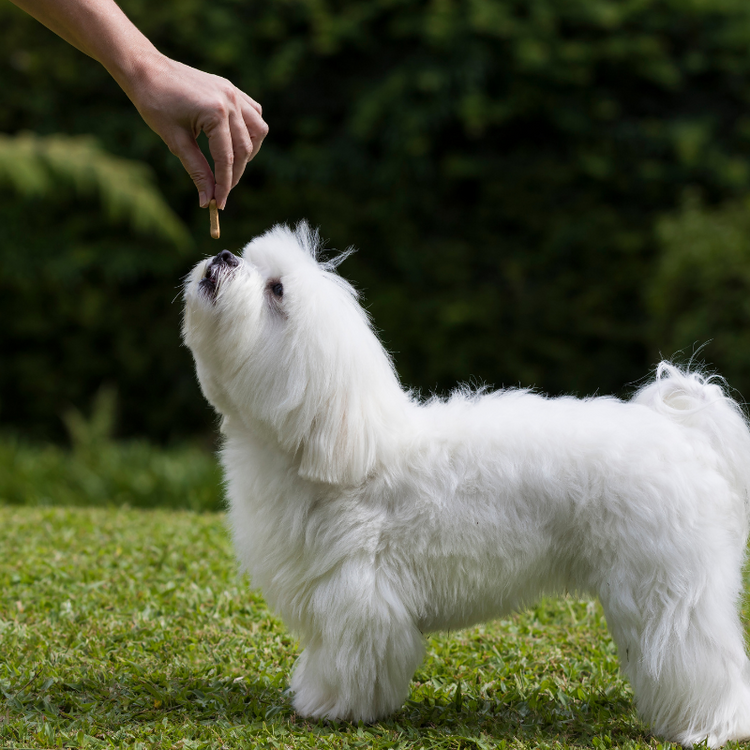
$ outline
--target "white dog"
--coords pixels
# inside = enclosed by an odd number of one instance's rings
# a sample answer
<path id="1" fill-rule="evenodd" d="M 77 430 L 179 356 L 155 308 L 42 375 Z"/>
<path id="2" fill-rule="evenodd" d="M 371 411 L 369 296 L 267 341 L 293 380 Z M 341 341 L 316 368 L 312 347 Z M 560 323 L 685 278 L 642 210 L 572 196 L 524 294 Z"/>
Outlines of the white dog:
<path id="1" fill-rule="evenodd" d="M 655 379 L 627 403 L 613 398 L 547 398 L 520 389 L 478 394 L 461 388 L 448 399 L 421 403 L 404 391 L 351 286 L 335 273 L 334 263 L 318 260 L 318 237 L 303 224 L 295 231 L 279 226 L 248 244 L 241 259 L 226 251 L 197 265 L 185 284 L 184 338 L 194 355 L 202 391 L 222 417 L 223 451 L 232 529 L 238 555 L 270 605 L 299 636 L 304 647 L 290 682 L 295 709 L 302 715 L 369 722 L 397 710 L 408 694 L 409 682 L 424 653 L 423 632 L 460 628 L 505 615 L 544 594 L 574 590 L 599 596 L 642 715 L 656 733 L 686 746 L 705 739 L 713 746 L 750 736 L 750 671 L 738 609 L 747 534 L 750 481 L 750 435 L 740 408 L 707 378 L 662 363 Z"/>

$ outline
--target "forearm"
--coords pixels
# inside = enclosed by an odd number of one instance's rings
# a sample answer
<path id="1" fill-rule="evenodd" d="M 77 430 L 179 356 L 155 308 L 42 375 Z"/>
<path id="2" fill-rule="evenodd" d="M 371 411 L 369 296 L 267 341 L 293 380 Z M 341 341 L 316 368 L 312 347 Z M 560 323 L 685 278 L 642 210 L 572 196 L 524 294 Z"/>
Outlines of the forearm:
<path id="1" fill-rule="evenodd" d="M 101 63 L 129 96 L 141 77 L 148 73 L 149 68 L 157 64 L 161 55 L 146 37 L 137 29 L 113 0 L 10 0 L 15 4 L 76 48 Z"/>
<path id="2" fill-rule="evenodd" d="M 189 67 L 162 55 L 130 21 L 113 0 L 11 0 L 17 5 L 71 44 L 103 65 L 131 100 L 147 124 L 157 133 L 180 160 L 199 190 L 201 206 L 206 206 L 213 196 L 222 209 L 230 190 L 237 184 L 249 160 L 255 156 L 268 130 L 259 104 L 227 80 Z M 215 167 L 215 177 L 196 140 L 201 131 L 206 134 Z"/>

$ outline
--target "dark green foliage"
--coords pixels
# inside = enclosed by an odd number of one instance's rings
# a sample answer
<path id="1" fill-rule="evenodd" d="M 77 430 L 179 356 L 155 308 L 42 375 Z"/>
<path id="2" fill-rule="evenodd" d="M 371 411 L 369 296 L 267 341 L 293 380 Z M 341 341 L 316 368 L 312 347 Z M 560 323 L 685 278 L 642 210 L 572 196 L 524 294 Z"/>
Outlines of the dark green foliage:
<path id="1" fill-rule="evenodd" d="M 86 136 L 70 137 L 62 135 L 39 137 L 28 132 L 13 136 L 0 135 L 0 182 L 10 186 L 23 197 L 53 199 L 61 192 L 85 197 L 98 196 L 110 220 L 114 223 L 128 219 L 134 232 L 150 233 L 179 247 L 190 246 L 191 240 L 185 228 L 165 203 L 159 191 L 153 186 L 148 168 L 140 162 L 115 158 L 100 149 L 94 140 Z"/>
<path id="2" fill-rule="evenodd" d="M 685 204 L 679 212 L 662 220 L 658 227 L 663 249 L 649 291 L 649 301 L 653 326 L 652 338 L 671 351 L 682 350 L 681 359 L 685 360 L 694 355 L 699 362 L 708 356 L 731 386 L 740 391 L 739 400 L 750 398 L 750 204 L 746 198 L 712 210 L 702 206 L 697 195 L 688 195 Z M 704 351 L 699 346 L 704 342 L 710 342 Z"/>
<path id="3" fill-rule="evenodd" d="M 261 102 L 272 132 L 222 216 L 222 246 L 233 250 L 275 222 L 309 218 L 335 246 L 361 249 L 341 270 L 360 285 L 406 384 L 428 391 L 472 378 L 498 385 L 535 385 L 553 392 L 617 391 L 645 374 L 660 350 L 667 357 L 684 337 L 720 339 L 726 319 L 676 337 L 649 319 L 646 291 L 658 266 L 657 220 L 680 206 L 685 185 L 699 187 L 708 207 L 738 199 L 749 190 L 750 6 L 745 0 L 446 0 L 253 1 L 125 0 L 123 7 L 161 50 L 185 62 L 227 76 Z M 0 131 L 92 133 L 114 154 L 150 163 L 170 204 L 191 228 L 197 247 L 185 254 L 105 226 L 95 204 L 76 205 L 65 195 L 39 206 L 13 198 L 0 209 L 2 351 L 0 418 L 28 430 L 50 431 L 66 403 L 84 404 L 102 380 L 117 384 L 122 399 L 121 430 L 163 438 L 208 427 L 210 418 L 195 388 L 188 356 L 179 346 L 178 280 L 202 254 L 216 252 L 189 178 L 101 69 L 6 3 L 0 10 L 0 78 L 3 82 Z M 669 307 L 670 331 L 691 309 L 687 296 Z M 703 355 L 734 373 L 734 365 L 708 347 Z M 740 367 L 737 387 L 750 391 L 750 372 Z"/>

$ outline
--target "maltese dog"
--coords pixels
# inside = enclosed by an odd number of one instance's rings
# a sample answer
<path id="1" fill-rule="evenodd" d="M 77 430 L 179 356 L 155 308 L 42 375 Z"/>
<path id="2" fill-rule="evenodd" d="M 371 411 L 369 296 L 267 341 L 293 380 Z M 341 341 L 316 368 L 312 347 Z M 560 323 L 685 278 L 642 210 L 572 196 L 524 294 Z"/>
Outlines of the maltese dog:
<path id="1" fill-rule="evenodd" d="M 543 595 L 574 591 L 599 597 L 641 715 L 656 734 L 687 746 L 705 740 L 712 746 L 750 736 L 750 669 L 739 612 L 750 498 L 750 434 L 741 409 L 709 378 L 662 362 L 654 379 L 627 402 L 612 398 L 549 398 L 525 390 L 473 391 L 466 388 L 423 402 L 404 390 L 352 287 L 335 270 L 341 259 L 321 260 L 318 235 L 302 223 L 295 231 L 280 225 L 249 243 L 240 258 L 226 250 L 198 264 L 185 283 L 184 340 L 192 351 L 203 393 L 220 415 L 230 524 L 239 559 L 269 604 L 298 635 L 303 649 L 290 679 L 294 708 L 303 716 L 370 722 L 396 711 L 407 697 L 411 677 L 423 658 L 425 632 L 459 629 L 506 615 Z"/>

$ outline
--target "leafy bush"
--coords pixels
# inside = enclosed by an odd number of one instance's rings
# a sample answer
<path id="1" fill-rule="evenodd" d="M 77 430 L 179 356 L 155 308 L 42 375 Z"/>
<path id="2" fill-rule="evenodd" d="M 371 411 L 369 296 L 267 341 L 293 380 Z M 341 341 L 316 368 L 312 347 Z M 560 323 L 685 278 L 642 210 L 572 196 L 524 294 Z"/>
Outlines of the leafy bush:
<path id="1" fill-rule="evenodd" d="M 306 217 L 339 247 L 355 244 L 361 250 L 341 269 L 364 289 L 371 310 L 407 384 L 438 391 L 472 376 L 497 385 L 523 383 L 555 392 L 615 391 L 644 374 L 658 350 L 671 355 L 672 335 L 654 336 L 645 290 L 656 270 L 659 242 L 654 229 L 661 216 L 677 210 L 686 184 L 702 190 L 708 208 L 743 198 L 750 188 L 746 155 L 750 139 L 750 6 L 742 0 L 441 0 L 253 1 L 124 0 L 123 7 L 160 49 L 185 62 L 227 76 L 262 102 L 272 132 L 223 216 L 221 246 L 234 250 L 273 223 Z M 0 78 L 4 81 L 0 131 L 94 133 L 111 153 L 151 164 L 169 201 L 197 239 L 193 253 L 181 252 L 104 225 L 96 206 L 61 194 L 43 206 L 15 199 L 0 208 L 0 261 L 8 270 L 0 281 L 1 348 L 12 355 L 0 368 L 1 418 L 24 432 L 53 433 L 66 404 L 83 404 L 102 381 L 116 384 L 122 397 L 121 434 L 146 433 L 160 440 L 207 429 L 211 418 L 197 392 L 188 355 L 179 343 L 178 280 L 202 253 L 216 253 L 190 180 L 104 72 L 7 3 L 0 7 Z"/>
<path id="2" fill-rule="evenodd" d="M 195 511 L 214 511 L 223 509 L 221 476 L 217 462 L 210 452 L 197 446 L 184 445 L 167 448 L 154 446 L 143 440 L 116 442 L 111 438 L 115 411 L 114 391 L 105 389 L 98 394 L 91 417 L 87 419 L 76 410 L 71 410 L 65 415 L 73 448 L 67 449 L 52 444 L 36 445 L 10 436 L 0 437 L 0 504 L 39 506 L 88 506 L 109 507 L 125 505 L 140 508 L 183 508 Z"/>
<path id="3" fill-rule="evenodd" d="M 206 451 L 193 446 L 159 447 L 142 440 L 118 443 L 110 442 L 89 453 L 66 449 L 52 444 L 40 445 L 30 444 L 16 438 L 2 437 L 0 441 L 0 504 L 39 506 L 90 506 L 103 507 L 126 506 L 138 508 L 183 508 L 195 511 L 217 511 L 223 508 L 220 471 L 214 458 Z"/>
<path id="4" fill-rule="evenodd" d="M 682 359 L 687 359 L 706 341 L 712 363 L 730 384 L 742 390 L 750 387 L 750 202 L 747 198 L 716 208 L 708 208 L 701 203 L 697 194 L 688 195 L 682 210 L 660 221 L 659 234 L 663 249 L 649 287 L 649 303 L 652 316 L 652 341 L 671 351 L 682 351 Z M 696 355 L 701 358 L 706 355 L 700 350 Z M 744 390 L 745 397 L 750 396 L 750 391 Z"/>
<path id="5" fill-rule="evenodd" d="M 153 186 L 150 173 L 144 164 L 116 158 L 102 151 L 92 139 L 84 136 L 74 137 L 56 135 L 39 138 L 32 133 L 22 133 L 14 137 L 0 134 L 0 184 L 10 184 L 21 196 L 51 199 L 60 191 L 72 190 L 83 196 L 99 195 L 112 222 L 128 219 L 134 231 L 153 234 L 180 247 L 191 245 L 190 237 L 185 228 Z"/>

